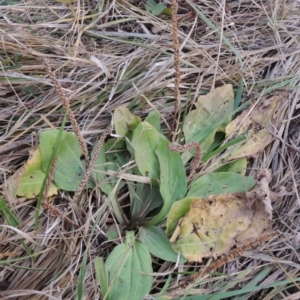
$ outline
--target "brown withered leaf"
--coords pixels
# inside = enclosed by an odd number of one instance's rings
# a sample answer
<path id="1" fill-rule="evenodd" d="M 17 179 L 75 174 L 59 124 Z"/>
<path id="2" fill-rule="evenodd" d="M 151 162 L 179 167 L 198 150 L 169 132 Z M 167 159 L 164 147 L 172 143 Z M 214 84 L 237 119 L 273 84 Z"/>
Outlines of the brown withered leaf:
<path id="1" fill-rule="evenodd" d="M 241 144 L 234 145 L 227 150 L 228 154 L 225 160 L 231 161 L 243 157 L 255 157 L 273 140 L 273 136 L 268 131 L 268 127 L 276 110 L 277 110 L 280 102 L 283 96 L 281 94 L 277 94 L 269 98 L 264 99 L 256 106 L 245 110 L 236 118 L 227 125 L 225 130 L 226 136 L 231 138 L 243 135 L 247 135 L 247 140 Z"/>
<path id="2" fill-rule="evenodd" d="M 266 211 L 264 203 L 262 201 L 258 201 L 254 203 L 253 208 L 254 213 L 252 221 L 249 227 L 240 235 L 236 238 L 237 245 L 238 244 L 246 244 L 248 241 L 257 239 L 266 232 L 268 232 L 272 231 L 272 226 L 273 222 L 269 217 L 268 213 Z"/>

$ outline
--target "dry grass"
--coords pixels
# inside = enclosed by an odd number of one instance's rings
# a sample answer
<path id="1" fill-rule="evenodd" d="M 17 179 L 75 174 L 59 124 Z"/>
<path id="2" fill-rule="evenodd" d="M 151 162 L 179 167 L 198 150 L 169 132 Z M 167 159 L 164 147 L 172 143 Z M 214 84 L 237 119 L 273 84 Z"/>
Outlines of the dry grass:
<path id="1" fill-rule="evenodd" d="M 61 102 L 43 64 L 44 58 L 48 60 L 66 94 L 85 140 L 90 146 L 110 124 L 114 109 L 122 104 L 142 117 L 155 108 L 160 112 L 166 129 L 170 129 L 174 102 L 174 72 L 172 26 L 171 17 L 156 17 L 146 12 L 142 1 L 89 0 L 68 4 L 52 1 L 24 1 L 19 4 L 0 6 L 0 56 L 1 60 L 0 69 L 0 155 L 2 194 L 8 177 L 24 164 L 40 130 L 59 127 L 64 114 Z M 205 279 L 200 287 L 202 293 L 213 293 L 233 280 L 231 287 L 237 289 L 256 278 L 261 271 L 270 270 L 268 274 L 259 281 L 261 285 L 299 277 L 299 213 L 300 199 L 297 188 L 300 183 L 299 164 L 299 152 L 288 147 L 288 128 L 299 99 L 298 90 L 300 64 L 299 43 L 300 27 L 299 14 L 300 4 L 295 0 L 201 1 L 193 0 L 194 4 L 218 27 L 219 34 L 213 30 L 183 1 L 179 1 L 179 8 L 178 37 L 180 45 L 181 72 L 180 81 L 181 109 L 188 104 L 190 108 L 199 95 L 225 83 L 230 83 L 237 87 L 242 79 L 244 86 L 244 100 L 248 97 L 255 102 L 262 93 L 285 87 L 290 93 L 284 100 L 271 130 L 277 138 L 253 163 L 251 173 L 264 168 L 271 168 L 273 173 L 272 189 L 278 192 L 281 186 L 285 186 L 291 195 L 275 201 L 274 206 L 276 223 L 282 234 L 280 239 L 274 240 L 257 251 L 249 251 L 241 258 L 227 264 L 221 270 L 227 277 L 218 276 Z M 62 193 L 53 200 L 58 209 L 67 209 L 80 225 L 80 229 L 72 230 L 44 211 L 39 218 L 38 229 L 34 231 L 34 224 L 36 200 L 6 198 L 7 203 L 22 223 L 13 231 L 1 216 L 0 255 L 11 253 L 1 262 L 0 277 L 4 291 L 0 291 L 1 299 L 74 299 L 84 251 L 88 249 L 87 266 L 84 288 L 85 299 L 99 299 L 101 294 L 93 267 L 93 261 L 96 256 L 106 257 L 112 247 L 112 242 L 101 242 L 101 238 L 107 229 L 109 210 L 105 211 L 92 237 L 91 229 L 98 214 L 103 199 L 97 190 L 84 193 L 84 204 L 80 207 L 69 207 L 70 194 Z M 267 290 L 264 294 L 249 293 L 242 299 L 283 299 L 299 290 L 299 284 L 294 283 Z M 159 292 L 167 277 L 157 277 L 153 292 Z M 165 263 L 156 268 L 156 272 L 162 273 L 172 269 L 173 264 Z M 185 293 L 173 283 L 173 296 L 180 296 Z M 21 242 L 22 238 L 30 251 L 26 252 Z M 73 130 L 68 122 L 67 129 Z M 20 260 L 10 261 L 13 257 Z"/>

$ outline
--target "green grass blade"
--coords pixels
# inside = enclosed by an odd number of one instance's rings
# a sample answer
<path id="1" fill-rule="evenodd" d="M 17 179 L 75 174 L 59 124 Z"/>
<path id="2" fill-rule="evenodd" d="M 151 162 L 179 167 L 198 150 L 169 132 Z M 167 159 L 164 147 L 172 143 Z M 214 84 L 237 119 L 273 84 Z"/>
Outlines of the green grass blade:
<path id="1" fill-rule="evenodd" d="M 170 299 L 177 300 L 183 300 L 181 299 L 190 300 L 210 300 L 212 299 L 217 300 L 226 299 L 230 299 L 230 297 L 241 295 L 243 294 L 255 292 L 266 289 L 266 290 L 271 288 L 283 286 L 290 283 L 295 282 L 299 282 L 300 278 L 292 278 L 294 279 L 289 279 L 277 282 L 265 286 L 245 287 L 241 288 L 243 289 L 227 292 L 223 292 L 225 293 L 218 292 L 213 295 L 190 296 L 183 298 L 172 298 Z"/>
<path id="2" fill-rule="evenodd" d="M 259 283 L 260 282 L 265 279 L 272 270 L 273 269 L 269 267 L 264 269 L 259 273 L 251 280 L 244 286 L 244 288 L 248 288 L 252 287 L 255 288 Z M 238 300 L 246 300 L 250 297 L 244 296 L 242 297 L 238 296 L 233 299 Z"/>
<path id="3" fill-rule="evenodd" d="M 16 216 L 9 208 L 6 204 L 3 198 L 4 197 L 0 197 L 0 211 L 8 224 L 9 225 L 13 227 L 17 227 L 18 226 L 20 222 Z M 20 242 L 26 251 L 27 253 L 31 255 L 33 253 L 30 249 L 26 244 L 22 238 L 20 241 Z"/>
<path id="4" fill-rule="evenodd" d="M 271 85 L 270 87 L 265 89 L 262 94 L 262 96 L 266 95 L 272 92 L 272 91 L 284 88 L 287 84 L 291 83 L 297 79 L 297 77 L 293 77 L 293 78 L 280 82 L 276 84 Z"/>
<path id="5" fill-rule="evenodd" d="M 15 227 L 19 225 L 19 221 L 18 219 L 14 214 L 9 208 L 6 204 L 3 198 L 4 197 L 0 197 L 0 211 L 5 219 L 9 225 Z"/>
<path id="6" fill-rule="evenodd" d="M 87 255 L 88 251 L 86 250 L 84 254 L 78 278 L 78 281 L 76 289 L 76 293 L 75 300 L 81 300 L 83 299 L 84 291 L 84 281 L 86 273 Z"/>
<path id="7" fill-rule="evenodd" d="M 238 136 L 238 137 L 234 139 L 229 142 L 226 143 L 215 150 L 211 152 L 206 155 L 205 156 L 202 160 L 204 163 L 212 157 L 223 151 L 231 146 L 232 146 L 241 142 L 242 141 L 246 140 L 248 138 L 244 135 L 240 136 Z"/>
<path id="8" fill-rule="evenodd" d="M 243 90 L 243 80 L 241 77 L 238 88 L 234 102 L 234 110 L 238 109 L 239 106 L 241 102 Z"/>
<path id="9" fill-rule="evenodd" d="M 99 284 L 101 289 L 103 299 L 106 295 L 108 291 L 108 280 L 106 276 L 105 266 L 104 261 L 102 257 L 96 257 L 94 261 L 95 269 Z"/>

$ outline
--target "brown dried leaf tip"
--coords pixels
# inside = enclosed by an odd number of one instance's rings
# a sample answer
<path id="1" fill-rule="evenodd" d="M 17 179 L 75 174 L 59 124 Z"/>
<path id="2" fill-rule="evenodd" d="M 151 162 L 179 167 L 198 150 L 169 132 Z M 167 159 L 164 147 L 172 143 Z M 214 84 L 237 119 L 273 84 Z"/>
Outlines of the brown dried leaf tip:
<path id="1" fill-rule="evenodd" d="M 88 153 L 87 146 L 82 135 L 78 124 L 76 120 L 73 112 L 70 108 L 70 104 L 64 93 L 62 88 L 55 75 L 55 74 L 52 70 L 48 60 L 44 59 L 44 64 L 46 68 L 48 74 L 63 104 L 63 105 L 67 112 L 71 123 L 75 134 L 78 140 L 82 150 L 83 155 L 87 158 Z"/>

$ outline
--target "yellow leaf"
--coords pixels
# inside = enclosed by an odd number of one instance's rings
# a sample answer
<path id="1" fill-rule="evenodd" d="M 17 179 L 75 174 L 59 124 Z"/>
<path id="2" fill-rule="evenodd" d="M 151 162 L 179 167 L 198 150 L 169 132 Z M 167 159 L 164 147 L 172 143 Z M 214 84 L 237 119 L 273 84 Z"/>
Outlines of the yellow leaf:
<path id="1" fill-rule="evenodd" d="M 253 108 L 252 107 L 246 110 L 229 124 L 227 125 L 226 129 L 226 136 L 232 138 L 242 135 L 247 135 L 247 140 L 241 144 L 238 144 L 228 149 L 229 155 L 227 158 L 228 162 L 242 157 L 255 157 L 273 140 L 273 136 L 267 130 L 270 123 L 275 112 L 282 97 L 280 94 L 279 94 L 263 100 L 258 105 Z"/>
<path id="2" fill-rule="evenodd" d="M 7 186 L 7 191 L 11 194 L 23 197 L 29 198 L 33 198 L 38 195 L 45 177 L 45 173 L 42 171 L 41 160 L 41 155 L 39 149 L 31 151 L 31 156 L 25 165 L 18 170 L 16 172 L 13 176 L 9 178 Z M 57 194 L 57 187 L 53 184 L 51 184 L 49 192 L 48 197 Z"/>
<path id="3" fill-rule="evenodd" d="M 196 261 L 201 262 L 204 257 L 209 257 L 213 256 L 214 258 L 228 252 L 235 244 L 235 238 L 245 231 L 249 226 L 253 217 L 253 213 L 244 195 L 239 194 L 227 195 L 211 196 L 206 199 L 201 199 L 191 204 L 190 210 L 179 222 L 171 239 L 174 249 L 182 254 L 190 261 Z"/>

